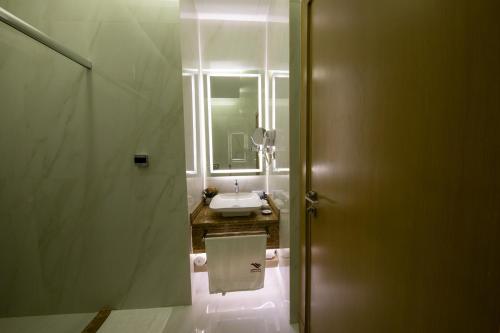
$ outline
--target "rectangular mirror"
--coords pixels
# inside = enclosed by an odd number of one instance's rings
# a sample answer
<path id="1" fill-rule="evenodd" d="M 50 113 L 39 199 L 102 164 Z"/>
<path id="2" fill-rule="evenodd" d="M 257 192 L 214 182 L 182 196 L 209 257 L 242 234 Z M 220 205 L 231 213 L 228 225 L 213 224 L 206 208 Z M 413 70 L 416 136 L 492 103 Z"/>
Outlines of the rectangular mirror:
<path id="1" fill-rule="evenodd" d="M 206 78 L 207 94 L 207 102 L 209 166 L 210 173 L 214 175 L 259 173 L 263 171 L 262 161 L 258 153 L 252 149 L 250 137 L 256 128 L 262 126 L 261 93 L 261 78 L 260 74 L 209 73 Z"/>
<path id="2" fill-rule="evenodd" d="M 196 175 L 198 170 L 197 165 L 197 128 L 196 105 L 196 74 L 187 72 L 182 74 L 183 78 L 183 96 L 184 118 L 185 144 L 186 172 L 189 175 Z"/>
<path id="3" fill-rule="evenodd" d="M 289 172 L 289 78 L 288 74 L 280 74 L 273 74 L 271 79 L 272 119 L 272 129 L 276 130 L 275 147 L 275 156 L 273 162 L 273 171 L 278 172 Z"/>

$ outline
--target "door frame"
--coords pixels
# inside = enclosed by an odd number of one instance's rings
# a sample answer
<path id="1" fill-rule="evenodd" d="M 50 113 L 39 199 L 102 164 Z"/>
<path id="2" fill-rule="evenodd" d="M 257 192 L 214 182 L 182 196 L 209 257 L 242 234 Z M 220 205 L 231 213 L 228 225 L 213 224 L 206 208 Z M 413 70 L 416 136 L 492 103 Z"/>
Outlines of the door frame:
<path id="1" fill-rule="evenodd" d="M 301 166 L 299 183 L 300 183 L 299 203 L 300 207 L 300 241 L 301 255 L 300 266 L 301 270 L 300 279 L 300 312 L 299 316 L 300 332 L 306 333 L 310 333 L 310 273 L 311 269 L 310 260 L 310 249 L 311 251 L 310 239 L 309 218 L 306 209 L 305 194 L 308 190 L 309 183 L 308 176 L 309 156 L 308 152 L 309 140 L 310 115 L 309 80 L 310 75 L 309 70 L 309 22 L 310 7 L 313 0 L 301 1 L 300 18 L 300 52 L 301 56 L 300 73 L 300 146 L 300 166 Z"/>

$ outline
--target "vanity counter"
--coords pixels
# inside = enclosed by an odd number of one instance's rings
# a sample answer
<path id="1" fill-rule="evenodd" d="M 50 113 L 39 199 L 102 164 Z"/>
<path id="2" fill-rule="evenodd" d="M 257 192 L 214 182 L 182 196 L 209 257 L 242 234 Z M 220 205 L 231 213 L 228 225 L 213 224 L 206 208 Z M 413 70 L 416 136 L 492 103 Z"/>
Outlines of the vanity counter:
<path id="1" fill-rule="evenodd" d="M 205 252 L 205 247 L 203 239 L 204 235 L 208 233 L 248 232 L 249 231 L 267 231 L 270 235 L 267 240 L 267 248 L 279 248 L 279 211 L 269 199 L 273 214 L 268 215 L 264 215 L 259 212 L 253 213 L 249 216 L 228 217 L 224 217 L 219 213 L 214 212 L 206 205 L 200 205 L 190 216 L 191 220 L 193 253 L 200 253 Z"/>

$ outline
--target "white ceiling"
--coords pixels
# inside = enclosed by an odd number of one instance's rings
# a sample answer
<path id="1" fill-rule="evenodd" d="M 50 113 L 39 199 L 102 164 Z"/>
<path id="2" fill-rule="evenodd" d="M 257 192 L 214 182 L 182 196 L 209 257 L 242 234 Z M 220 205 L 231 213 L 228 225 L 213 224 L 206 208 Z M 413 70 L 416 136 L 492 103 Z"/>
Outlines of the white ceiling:
<path id="1" fill-rule="evenodd" d="M 197 13 L 200 17 L 223 16 L 227 17 L 236 16 L 263 17 L 263 18 L 267 17 L 272 0 L 194 0 Z"/>
<path id="2" fill-rule="evenodd" d="M 217 20 L 271 22 L 288 22 L 288 0 L 180 0 L 181 17 L 204 20 Z"/>

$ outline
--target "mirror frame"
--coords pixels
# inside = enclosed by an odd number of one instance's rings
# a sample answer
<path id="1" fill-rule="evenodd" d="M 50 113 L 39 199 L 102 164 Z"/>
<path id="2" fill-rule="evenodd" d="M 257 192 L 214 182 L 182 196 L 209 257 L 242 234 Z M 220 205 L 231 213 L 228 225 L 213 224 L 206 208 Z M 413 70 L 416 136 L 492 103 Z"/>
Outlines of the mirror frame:
<path id="1" fill-rule="evenodd" d="M 193 156 L 193 170 L 188 169 L 188 167 L 186 164 L 186 175 L 198 175 L 198 158 L 197 153 L 198 155 L 197 149 L 198 145 L 197 138 L 197 119 L 196 96 L 196 77 L 195 77 L 198 73 L 195 71 L 183 70 L 182 77 L 191 77 L 191 94 L 192 102 L 191 100 L 192 108 L 192 120 L 193 142 L 193 150 L 192 148 Z"/>
<path id="2" fill-rule="evenodd" d="M 289 78 L 289 71 L 273 71 L 271 74 L 271 102 L 272 100 L 271 109 L 271 129 L 276 130 L 276 88 L 275 90 L 276 84 L 276 78 Z M 289 172 L 291 168 L 277 168 L 276 158 L 273 158 L 272 165 L 273 171 L 278 173 L 281 172 Z M 275 147 L 272 149 L 276 149 Z"/>
<path id="3" fill-rule="evenodd" d="M 212 120 L 211 87 L 211 77 L 253 77 L 257 78 L 258 84 L 258 127 L 263 127 L 262 96 L 262 82 L 261 74 L 226 72 L 218 72 L 209 71 L 204 73 L 206 74 L 207 108 L 208 122 L 207 120 L 208 134 L 209 160 L 209 171 L 211 175 L 232 174 L 259 173 L 263 173 L 263 162 L 261 154 L 257 153 L 259 168 L 249 169 L 219 169 L 215 170 L 213 167 L 213 152 L 212 129 Z"/>

